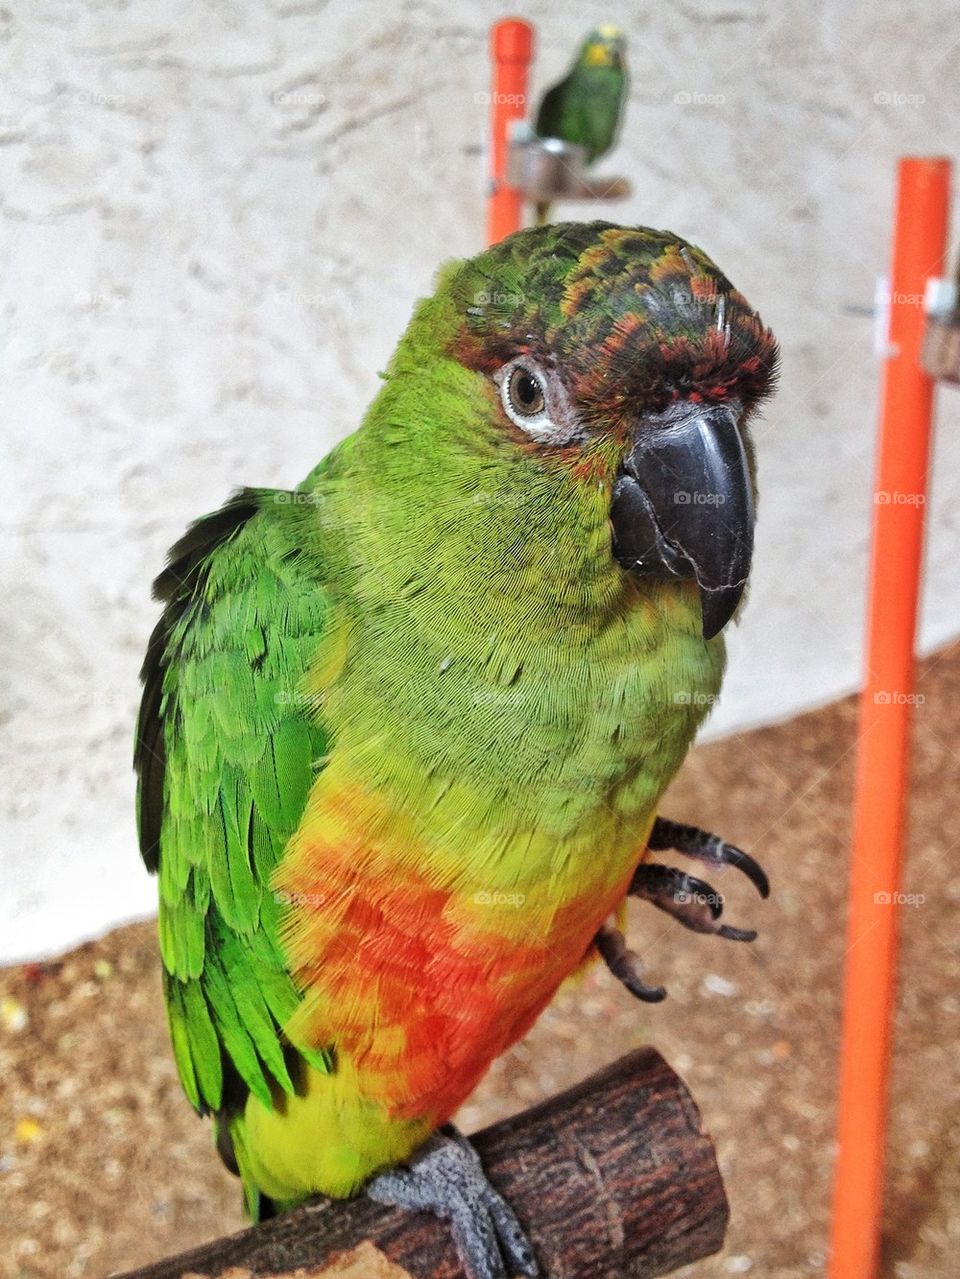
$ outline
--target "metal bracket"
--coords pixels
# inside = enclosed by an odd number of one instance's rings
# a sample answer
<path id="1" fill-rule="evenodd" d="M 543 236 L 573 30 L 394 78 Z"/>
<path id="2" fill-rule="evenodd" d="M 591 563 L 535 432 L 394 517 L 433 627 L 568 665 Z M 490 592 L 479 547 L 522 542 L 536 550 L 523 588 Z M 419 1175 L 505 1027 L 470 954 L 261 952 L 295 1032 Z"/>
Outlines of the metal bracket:
<path id="1" fill-rule="evenodd" d="M 578 199 L 599 200 L 624 198 L 631 193 L 631 184 L 623 177 L 587 177 L 586 148 L 554 138 L 538 138 L 528 121 L 515 121 L 510 130 L 507 169 L 507 183 L 521 192 L 526 199 L 537 202 Z"/>
<path id="2" fill-rule="evenodd" d="M 922 361 L 925 371 L 932 377 L 947 384 L 960 385 L 960 307 L 958 303 L 958 286 L 955 280 L 932 278 L 927 281 L 924 307 L 927 318 L 922 350 Z"/>

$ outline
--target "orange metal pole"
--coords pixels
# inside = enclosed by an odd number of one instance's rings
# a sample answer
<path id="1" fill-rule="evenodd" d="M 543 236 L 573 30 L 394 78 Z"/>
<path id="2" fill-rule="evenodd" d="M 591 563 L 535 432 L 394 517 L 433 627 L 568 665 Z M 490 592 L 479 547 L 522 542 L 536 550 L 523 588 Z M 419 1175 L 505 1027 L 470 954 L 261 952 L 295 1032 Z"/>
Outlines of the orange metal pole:
<path id="1" fill-rule="evenodd" d="M 522 197 L 519 191 L 507 185 L 506 178 L 509 128 L 512 121 L 525 116 L 527 95 L 527 70 L 532 57 L 533 27 L 520 19 L 507 19 L 494 24 L 491 31 L 491 53 L 493 64 L 491 107 L 491 187 L 488 201 L 487 244 L 494 244 L 520 228 L 522 216 Z"/>
<path id="2" fill-rule="evenodd" d="M 890 285 L 890 350 L 885 361 L 876 475 L 868 610 L 865 683 L 861 698 L 843 1006 L 837 1158 L 829 1268 L 830 1279 L 875 1279 L 879 1259 L 889 1067 L 896 974 L 903 832 L 909 761 L 909 733 L 914 691 L 914 655 L 934 386 L 920 364 L 925 317 L 922 303 L 928 277 L 944 275 L 951 167 L 948 159 L 907 157 L 900 160 Z"/>

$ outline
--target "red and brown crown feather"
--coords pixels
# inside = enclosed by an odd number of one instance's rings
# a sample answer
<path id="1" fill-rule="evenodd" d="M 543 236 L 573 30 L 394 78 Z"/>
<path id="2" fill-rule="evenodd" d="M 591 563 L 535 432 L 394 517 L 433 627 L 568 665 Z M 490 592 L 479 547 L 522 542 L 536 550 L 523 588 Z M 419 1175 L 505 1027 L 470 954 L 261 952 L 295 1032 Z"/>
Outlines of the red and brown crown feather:
<path id="1" fill-rule="evenodd" d="M 540 362 L 555 365 L 585 420 L 620 420 L 627 413 L 658 411 L 677 399 L 716 404 L 736 397 L 748 410 L 769 394 L 776 378 L 778 350 L 775 338 L 743 296 L 703 252 L 672 233 L 592 221 L 523 230 L 463 265 L 451 283 L 453 294 L 464 321 L 452 348 L 465 365 L 488 373 L 519 354 L 528 353 Z"/>

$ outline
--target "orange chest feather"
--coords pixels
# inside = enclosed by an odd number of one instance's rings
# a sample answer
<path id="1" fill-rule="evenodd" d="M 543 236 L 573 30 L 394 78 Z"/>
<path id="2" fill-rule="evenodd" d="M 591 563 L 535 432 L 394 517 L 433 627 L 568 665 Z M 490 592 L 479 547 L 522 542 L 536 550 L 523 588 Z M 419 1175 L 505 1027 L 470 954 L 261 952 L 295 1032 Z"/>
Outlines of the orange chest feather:
<path id="1" fill-rule="evenodd" d="M 333 1046 L 338 1058 L 356 1072 L 358 1087 L 399 1117 L 419 1117 L 427 1112 L 440 1123 L 467 1097 L 492 1060 L 528 1029 L 561 982 L 580 963 L 601 920 L 622 899 L 630 869 L 615 882 L 599 881 L 573 897 L 565 897 L 549 879 L 511 891 L 485 883 L 482 863 L 473 869 L 421 845 L 401 823 L 384 823 L 369 794 L 343 787 L 311 813 L 280 865 L 274 887 L 289 906 L 283 942 L 304 999 L 288 1030 L 294 1042 Z"/>

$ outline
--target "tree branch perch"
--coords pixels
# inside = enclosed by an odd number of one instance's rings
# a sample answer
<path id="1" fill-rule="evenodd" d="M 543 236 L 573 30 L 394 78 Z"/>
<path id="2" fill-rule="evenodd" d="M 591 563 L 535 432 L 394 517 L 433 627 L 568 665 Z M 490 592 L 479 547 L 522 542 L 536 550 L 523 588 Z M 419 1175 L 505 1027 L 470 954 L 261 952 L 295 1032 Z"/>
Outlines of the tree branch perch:
<path id="1" fill-rule="evenodd" d="M 721 1248 L 729 1212 L 712 1144 L 701 1131 L 699 1113 L 682 1081 L 655 1050 L 643 1047 L 569 1090 L 473 1136 L 491 1182 L 509 1201 L 527 1230 L 547 1279 L 652 1279 L 711 1254 Z M 317 1199 L 282 1217 L 167 1260 L 141 1268 L 117 1279 L 364 1279 L 463 1279 L 446 1226 L 427 1214 L 408 1214 L 376 1204 L 362 1196 L 349 1201 Z"/>

